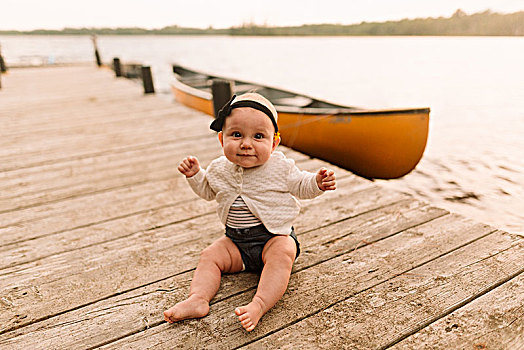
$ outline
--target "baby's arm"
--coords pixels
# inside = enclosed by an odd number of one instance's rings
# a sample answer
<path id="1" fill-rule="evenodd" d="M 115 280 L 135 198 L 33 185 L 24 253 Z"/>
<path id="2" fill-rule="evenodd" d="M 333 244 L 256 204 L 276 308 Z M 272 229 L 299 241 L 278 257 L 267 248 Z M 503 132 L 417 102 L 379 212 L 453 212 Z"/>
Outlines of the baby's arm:
<path id="1" fill-rule="evenodd" d="M 316 181 L 319 189 L 323 191 L 335 190 L 336 188 L 336 178 L 334 172 L 325 168 L 320 168 L 316 175 Z"/>
<path id="2" fill-rule="evenodd" d="M 181 173 L 185 175 L 188 182 L 194 192 L 202 198 L 209 201 L 216 198 L 216 194 L 211 187 L 208 182 L 206 176 L 206 171 L 200 167 L 199 161 L 196 157 L 190 156 L 182 160 L 182 161 L 178 167 L 178 169 Z"/>
<path id="3" fill-rule="evenodd" d="M 316 173 L 312 173 L 308 171 L 299 170 L 292 161 L 292 165 L 291 170 L 288 176 L 288 184 L 289 192 L 294 196 L 300 199 L 310 199 L 320 195 L 327 190 L 326 183 L 323 183 L 323 179 L 326 178 L 328 182 L 333 181 L 335 174 L 331 174 L 325 169 L 321 169 Z M 329 183 L 329 189 L 334 189 L 334 184 Z"/>

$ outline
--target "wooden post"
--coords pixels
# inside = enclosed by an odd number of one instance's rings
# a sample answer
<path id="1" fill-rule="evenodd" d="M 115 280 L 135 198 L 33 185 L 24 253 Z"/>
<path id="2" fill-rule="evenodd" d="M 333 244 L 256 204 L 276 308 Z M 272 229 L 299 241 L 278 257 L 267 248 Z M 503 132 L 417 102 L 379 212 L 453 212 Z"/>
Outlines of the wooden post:
<path id="1" fill-rule="evenodd" d="M 0 71 L 1 73 L 5 73 L 7 71 L 7 67 L 4 60 L 1 50 L 1 43 L 0 46 Z"/>
<path id="2" fill-rule="evenodd" d="M 116 57 L 114 58 L 113 59 L 113 67 L 116 77 L 121 77 L 122 75 L 122 73 L 120 59 Z"/>
<path id="3" fill-rule="evenodd" d="M 212 89 L 213 103 L 214 113 L 215 119 L 217 116 L 220 109 L 231 99 L 232 95 L 232 85 L 230 81 L 219 79 L 213 79 L 212 84 Z"/>
<path id="4" fill-rule="evenodd" d="M 155 92 L 154 87 L 152 75 L 150 66 L 142 66 L 141 68 L 142 78 L 144 89 L 144 93 L 146 94 Z"/>
<path id="5" fill-rule="evenodd" d="M 97 37 L 96 35 L 92 35 L 91 38 L 93 43 L 95 54 L 96 62 L 98 67 L 102 66 L 102 64 L 100 56 L 98 49 L 97 42 Z"/>

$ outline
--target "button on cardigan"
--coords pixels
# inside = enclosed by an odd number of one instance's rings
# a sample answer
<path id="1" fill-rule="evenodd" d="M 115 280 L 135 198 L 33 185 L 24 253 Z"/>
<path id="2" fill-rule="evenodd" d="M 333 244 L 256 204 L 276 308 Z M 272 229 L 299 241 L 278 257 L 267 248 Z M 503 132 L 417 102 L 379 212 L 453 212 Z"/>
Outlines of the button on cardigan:
<path id="1" fill-rule="evenodd" d="M 299 170 L 296 166 L 294 160 L 286 158 L 282 152 L 274 151 L 269 159 L 265 164 L 252 168 L 243 168 L 231 162 L 224 156 L 214 159 L 206 170 L 202 169 L 192 177 L 186 179 L 196 194 L 209 201 L 214 199 L 218 202 L 217 212 L 221 221 L 225 226 L 230 207 L 237 197 L 241 196 L 252 213 L 257 216 L 272 234 L 290 235 L 293 220 L 298 216 L 300 209 L 300 204 L 296 198 L 303 199 L 311 199 L 323 193 L 318 187 L 316 180 L 316 174 Z"/>

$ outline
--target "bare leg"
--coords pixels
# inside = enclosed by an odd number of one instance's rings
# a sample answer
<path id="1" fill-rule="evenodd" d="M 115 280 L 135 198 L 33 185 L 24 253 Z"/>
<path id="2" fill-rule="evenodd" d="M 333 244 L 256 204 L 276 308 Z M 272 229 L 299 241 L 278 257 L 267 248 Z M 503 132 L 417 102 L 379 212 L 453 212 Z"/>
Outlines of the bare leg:
<path id="1" fill-rule="evenodd" d="M 240 253 L 235 244 L 228 237 L 222 237 L 216 241 L 210 246 L 202 251 L 201 256 L 193 277 L 188 298 L 172 307 L 164 312 L 164 317 L 167 322 L 171 323 L 190 318 L 198 318 L 206 316 L 209 312 L 209 303 L 216 294 L 219 288 L 222 273 L 230 273 L 242 271 L 242 261 Z"/>
<path id="2" fill-rule="evenodd" d="M 235 312 L 244 328 L 248 331 L 252 331 L 255 327 L 262 316 L 280 300 L 287 288 L 293 264 L 296 254 L 296 245 L 294 239 L 288 236 L 276 236 L 268 241 L 262 253 L 262 257 L 264 265 L 256 294 L 253 299 L 248 305 L 236 308 Z"/>

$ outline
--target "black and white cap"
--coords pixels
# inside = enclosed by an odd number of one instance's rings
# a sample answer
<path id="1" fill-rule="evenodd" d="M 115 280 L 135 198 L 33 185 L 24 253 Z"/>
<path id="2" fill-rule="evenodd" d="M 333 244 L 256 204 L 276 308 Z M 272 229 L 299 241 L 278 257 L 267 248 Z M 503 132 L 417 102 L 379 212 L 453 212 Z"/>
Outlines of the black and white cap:
<path id="1" fill-rule="evenodd" d="M 271 120 L 277 133 L 278 127 L 277 123 L 278 117 L 277 111 L 271 102 L 261 95 L 257 93 L 247 93 L 239 96 L 234 95 L 220 110 L 215 120 L 211 123 L 210 128 L 215 131 L 219 132 L 222 131 L 223 125 L 227 116 L 231 114 L 232 110 L 236 108 L 247 107 L 253 108 L 266 114 Z"/>

